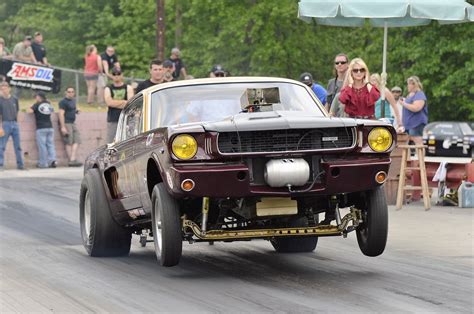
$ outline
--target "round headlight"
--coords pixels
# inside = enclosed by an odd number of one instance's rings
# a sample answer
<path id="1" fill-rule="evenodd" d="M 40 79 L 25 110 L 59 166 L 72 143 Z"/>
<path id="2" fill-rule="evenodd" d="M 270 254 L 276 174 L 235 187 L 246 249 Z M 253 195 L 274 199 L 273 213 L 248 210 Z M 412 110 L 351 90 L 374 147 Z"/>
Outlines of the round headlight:
<path id="1" fill-rule="evenodd" d="M 391 146 L 393 142 L 393 140 L 392 135 L 388 129 L 380 127 L 376 127 L 369 132 L 368 139 L 368 143 L 371 149 L 375 151 L 376 152 L 384 152 L 388 150 Z"/>
<path id="2" fill-rule="evenodd" d="M 190 135 L 185 134 L 183 135 L 179 135 L 173 140 L 172 145 L 172 151 L 175 156 L 179 159 L 185 160 L 193 158 L 197 152 L 197 143 L 195 139 L 195 138 Z"/>

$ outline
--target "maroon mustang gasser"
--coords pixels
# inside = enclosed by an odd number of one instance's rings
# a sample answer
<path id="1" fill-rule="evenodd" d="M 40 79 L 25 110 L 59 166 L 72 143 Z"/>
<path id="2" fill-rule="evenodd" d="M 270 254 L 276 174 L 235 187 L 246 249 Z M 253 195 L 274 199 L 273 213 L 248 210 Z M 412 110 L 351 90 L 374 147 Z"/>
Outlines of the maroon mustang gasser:
<path id="1" fill-rule="evenodd" d="M 183 243 L 263 239 L 269 240 L 277 252 L 310 252 L 315 250 L 319 236 L 344 236 L 355 230 L 361 251 L 368 256 L 379 256 L 384 250 L 387 238 L 388 216 L 383 187 L 390 164 L 390 153 L 395 146 L 395 129 L 383 121 L 331 118 L 308 87 L 298 82 L 281 78 L 235 77 L 174 82 L 150 87 L 131 99 L 122 113 L 114 142 L 97 149 L 86 160 L 80 198 L 81 231 L 85 248 L 90 256 L 116 256 L 129 254 L 132 233 L 140 234 L 140 243 L 145 246 L 148 236 L 152 236 L 157 257 L 163 266 L 173 266 L 179 263 Z"/>

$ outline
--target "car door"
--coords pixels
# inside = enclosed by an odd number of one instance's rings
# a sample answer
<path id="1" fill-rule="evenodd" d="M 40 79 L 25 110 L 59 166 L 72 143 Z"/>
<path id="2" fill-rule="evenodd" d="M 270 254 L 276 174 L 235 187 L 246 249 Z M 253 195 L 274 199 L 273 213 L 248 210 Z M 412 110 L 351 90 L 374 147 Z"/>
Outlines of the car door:
<path id="1" fill-rule="evenodd" d="M 119 122 L 115 142 L 108 147 L 107 150 L 110 166 L 106 171 L 106 178 L 112 182 L 108 182 L 111 187 L 112 204 L 118 211 L 136 209 L 142 207 L 137 182 L 138 179 L 135 167 L 134 148 L 136 137 L 140 132 L 140 128 L 142 116 L 142 105 L 141 98 L 133 100 L 131 104 L 126 107 L 122 113 Z"/>

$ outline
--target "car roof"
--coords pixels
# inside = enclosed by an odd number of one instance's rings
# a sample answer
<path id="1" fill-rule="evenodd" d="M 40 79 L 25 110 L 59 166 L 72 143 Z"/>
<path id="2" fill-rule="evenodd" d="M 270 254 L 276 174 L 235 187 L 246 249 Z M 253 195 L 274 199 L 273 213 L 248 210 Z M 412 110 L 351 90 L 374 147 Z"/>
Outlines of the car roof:
<path id="1" fill-rule="evenodd" d="M 158 84 L 150 87 L 142 91 L 141 93 L 146 94 L 150 94 L 156 91 L 173 87 L 191 86 L 207 84 L 212 84 L 219 83 L 217 84 L 228 83 L 236 83 L 267 82 L 286 83 L 297 84 L 306 87 L 306 85 L 298 81 L 284 78 L 274 77 L 227 77 L 223 78 L 204 78 L 187 80 L 183 80 Z"/>

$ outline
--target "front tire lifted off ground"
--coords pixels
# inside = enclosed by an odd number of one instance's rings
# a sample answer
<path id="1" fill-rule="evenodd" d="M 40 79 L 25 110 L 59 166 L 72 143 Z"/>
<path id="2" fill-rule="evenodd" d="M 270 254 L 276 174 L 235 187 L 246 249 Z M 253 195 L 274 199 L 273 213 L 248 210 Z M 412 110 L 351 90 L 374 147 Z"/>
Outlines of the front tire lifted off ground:
<path id="1" fill-rule="evenodd" d="M 173 199 L 166 189 L 165 185 L 163 183 L 159 183 L 154 186 L 152 197 L 152 202 L 153 206 L 152 211 L 152 229 L 154 237 L 155 255 L 162 266 L 170 267 L 178 264 L 182 254 L 182 241 L 183 241 L 181 224 L 179 207 L 175 199 Z"/>
<path id="2" fill-rule="evenodd" d="M 388 232 L 388 208 L 383 187 L 379 187 L 365 193 L 365 206 L 361 207 L 362 212 L 363 222 L 356 230 L 357 238 L 360 249 L 364 255 L 374 257 L 383 253 L 386 245 Z"/>

